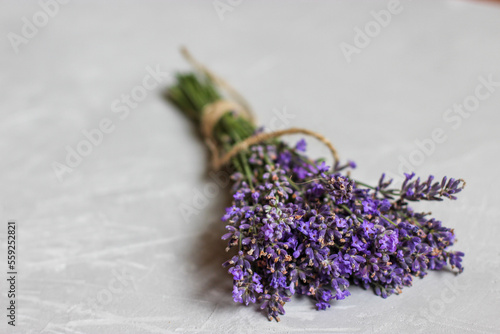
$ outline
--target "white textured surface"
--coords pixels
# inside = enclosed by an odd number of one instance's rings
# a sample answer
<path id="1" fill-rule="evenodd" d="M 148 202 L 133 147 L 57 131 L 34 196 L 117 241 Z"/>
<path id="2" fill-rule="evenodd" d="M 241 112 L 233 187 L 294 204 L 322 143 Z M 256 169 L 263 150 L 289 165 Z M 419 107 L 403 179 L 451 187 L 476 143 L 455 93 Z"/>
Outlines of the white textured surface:
<path id="1" fill-rule="evenodd" d="M 49 23 L 15 53 L 7 37 L 8 32 L 21 33 L 23 15 L 30 18 L 41 9 L 37 2 L 3 1 L 1 10 L 0 79 L 0 180 L 1 220 L 16 219 L 19 223 L 19 265 L 18 326 L 7 329 L 4 311 L 0 312 L 0 333 L 30 333 L 307 332 L 317 333 L 342 332 L 437 332 L 492 333 L 500 329 L 499 157 L 500 87 L 455 129 L 442 118 L 446 110 L 473 94 L 481 76 L 500 80 L 500 8 L 491 4 L 447 1 L 402 2 L 403 10 L 348 64 L 339 47 L 342 42 L 353 43 L 354 28 L 373 20 L 369 11 L 387 8 L 387 2 L 284 2 L 245 1 L 219 19 L 211 1 L 84 2 L 74 1 L 62 6 Z M 447 139 L 415 169 L 420 174 L 450 175 L 467 179 L 467 187 L 458 201 L 426 206 L 447 225 L 455 228 L 459 241 L 455 248 L 466 252 L 464 273 L 458 277 L 446 272 L 431 273 L 400 295 L 383 300 L 369 292 L 352 287 L 352 296 L 319 313 L 310 301 L 304 298 L 289 303 L 280 323 L 269 322 L 253 308 L 232 303 L 230 276 L 219 266 L 225 259 L 221 217 L 227 197 L 214 198 L 186 222 L 178 209 L 212 181 L 204 176 L 207 154 L 189 122 L 162 99 L 159 85 L 123 119 L 110 110 L 113 101 L 142 83 L 148 66 L 170 72 L 188 68 L 177 52 L 180 44 L 188 45 L 196 56 L 235 85 L 252 103 L 262 123 L 271 127 L 284 124 L 274 120 L 277 110 L 293 114 L 286 125 L 308 127 L 330 136 L 343 156 L 359 163 L 354 176 L 374 183 L 382 171 L 396 172 L 400 156 L 408 157 L 417 147 L 414 141 L 430 137 L 434 128 L 442 128 Z M 60 183 L 51 167 L 54 161 L 64 163 L 67 145 L 74 148 L 85 138 L 80 131 L 96 128 L 103 118 L 109 118 L 116 128 Z M 2 291 L 1 310 L 6 310 L 4 268 L 0 277 Z M 324 148 L 309 140 L 313 155 L 326 155 Z M 5 261 L 5 230 L 2 226 L 1 260 Z M 120 281 L 115 278 L 117 272 L 129 273 Z"/>

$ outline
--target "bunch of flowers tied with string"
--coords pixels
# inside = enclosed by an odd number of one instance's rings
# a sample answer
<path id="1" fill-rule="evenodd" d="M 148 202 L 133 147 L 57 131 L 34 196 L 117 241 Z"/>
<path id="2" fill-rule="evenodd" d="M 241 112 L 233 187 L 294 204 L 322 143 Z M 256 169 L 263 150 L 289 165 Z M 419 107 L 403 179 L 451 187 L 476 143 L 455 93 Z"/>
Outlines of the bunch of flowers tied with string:
<path id="1" fill-rule="evenodd" d="M 341 300 L 350 295 L 348 288 L 352 284 L 368 289 L 383 297 L 401 293 L 403 287 L 411 285 L 414 277 L 424 277 L 429 270 L 440 270 L 449 265 L 462 273 L 462 252 L 448 250 L 456 241 L 453 229 L 449 229 L 428 213 L 414 212 L 408 202 L 454 200 L 465 185 L 464 180 L 445 177 L 437 182 L 432 175 L 425 179 L 418 178 L 413 174 L 406 174 L 401 187 L 393 187 L 391 180 L 382 175 L 377 185 L 372 186 L 350 178 L 350 170 L 356 167 L 353 162 L 340 163 L 335 149 L 325 137 L 313 131 L 298 128 L 266 133 L 256 126 L 247 102 L 228 85 L 195 60 L 184 50 L 184 54 L 198 69 L 200 73 L 178 74 L 176 83 L 168 91 L 168 99 L 199 126 L 212 155 L 212 167 L 232 169 L 232 205 L 228 207 L 222 219 L 226 224 L 227 233 L 222 236 L 228 243 L 227 251 L 234 249 L 234 255 L 223 264 L 233 277 L 233 301 L 245 304 L 258 303 L 270 320 L 285 313 L 284 306 L 294 294 L 309 295 L 314 301 L 317 309 L 329 309 L 331 300 Z M 282 135 L 300 133 L 318 139 L 330 149 L 334 160 L 333 167 L 328 166 L 323 159 L 313 160 L 306 155 L 306 142 L 302 139 L 294 147 L 279 139 Z M 222 87 L 228 91 L 233 101 L 223 99 L 218 90 Z"/>

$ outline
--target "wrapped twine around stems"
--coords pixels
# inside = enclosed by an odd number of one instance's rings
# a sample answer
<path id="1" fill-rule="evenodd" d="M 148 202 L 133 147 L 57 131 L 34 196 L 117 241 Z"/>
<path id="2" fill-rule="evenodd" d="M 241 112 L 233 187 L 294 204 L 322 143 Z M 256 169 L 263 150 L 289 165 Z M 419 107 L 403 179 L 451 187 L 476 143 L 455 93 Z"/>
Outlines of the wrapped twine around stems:
<path id="1" fill-rule="evenodd" d="M 219 148 L 213 134 L 213 130 L 216 125 L 223 115 L 229 112 L 233 112 L 255 124 L 256 118 L 248 102 L 231 86 L 225 81 L 195 59 L 185 47 L 181 47 L 181 53 L 190 64 L 206 76 L 221 89 L 225 90 L 232 100 L 225 99 L 221 99 L 207 105 L 203 108 L 200 128 L 206 144 L 211 152 L 211 167 L 216 170 L 228 163 L 231 159 L 240 152 L 247 149 L 251 146 L 273 138 L 279 137 L 290 134 L 304 134 L 315 138 L 327 146 L 331 153 L 334 161 L 334 166 L 339 161 L 338 153 L 330 141 L 325 137 L 317 132 L 302 128 L 294 128 L 264 133 L 259 133 L 249 137 L 233 146 L 229 151 L 221 156 Z"/>

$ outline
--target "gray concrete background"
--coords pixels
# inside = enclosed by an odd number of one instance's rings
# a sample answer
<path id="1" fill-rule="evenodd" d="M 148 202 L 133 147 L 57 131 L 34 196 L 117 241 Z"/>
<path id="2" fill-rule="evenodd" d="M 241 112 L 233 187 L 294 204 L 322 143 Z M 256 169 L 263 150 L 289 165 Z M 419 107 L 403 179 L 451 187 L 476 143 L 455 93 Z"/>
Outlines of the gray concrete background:
<path id="1" fill-rule="evenodd" d="M 10 328 L 2 311 L 0 326 L 1 333 L 102 333 L 239 332 L 386 333 L 412 332 L 437 333 L 495 333 L 500 328 L 499 163 L 500 86 L 484 86 L 485 79 L 500 82 L 500 7 L 488 2 L 438 1 L 405 1 L 393 8 L 387 1 L 280 1 L 219 1 L 220 13 L 211 1 L 115 1 L 99 2 L 70 1 L 66 3 L 2 1 L 0 13 L 0 151 L 1 259 L 5 260 L 6 220 L 18 221 L 18 300 L 17 327 Z M 224 250 L 222 214 L 228 188 L 209 188 L 215 183 L 206 174 L 207 152 L 188 121 L 162 99 L 161 90 L 170 82 L 173 71 L 189 69 L 177 51 L 180 45 L 187 45 L 196 56 L 229 81 L 250 100 L 262 124 L 272 129 L 293 126 L 311 128 L 332 138 L 342 158 L 357 161 L 356 178 L 374 183 L 383 171 L 398 176 L 408 163 L 420 175 L 464 177 L 468 184 L 458 201 L 416 206 L 422 210 L 430 210 L 448 226 L 454 227 L 459 240 L 454 249 L 465 251 L 465 273 L 433 272 L 400 295 L 384 300 L 367 291 L 352 287 L 352 296 L 319 313 L 307 298 L 294 298 L 280 323 L 269 322 L 254 308 L 232 303 L 230 277 L 220 265 L 228 257 Z M 1 309 L 6 310 L 5 263 L 0 264 Z M 371 12 L 394 10 L 389 22 L 382 27 Z M 328 152 L 313 140 L 308 140 L 311 156 L 324 156 Z M 73 155 L 67 164 L 68 150 L 79 150 L 87 155 L 79 159 Z M 369 40 L 363 41 L 356 29 L 371 29 Z M 93 133 L 95 144 L 87 145 L 84 132 Z M 468 109 L 460 114 L 451 108 L 465 103 Z M 196 208 L 188 218 L 180 210 L 188 206 Z M 346 58 L 341 48 L 357 51 Z M 201 195 L 207 191 L 219 192 L 219 196 Z M 125 95 L 134 95 L 127 107 Z M 159 71 L 155 81 L 149 72 Z"/>

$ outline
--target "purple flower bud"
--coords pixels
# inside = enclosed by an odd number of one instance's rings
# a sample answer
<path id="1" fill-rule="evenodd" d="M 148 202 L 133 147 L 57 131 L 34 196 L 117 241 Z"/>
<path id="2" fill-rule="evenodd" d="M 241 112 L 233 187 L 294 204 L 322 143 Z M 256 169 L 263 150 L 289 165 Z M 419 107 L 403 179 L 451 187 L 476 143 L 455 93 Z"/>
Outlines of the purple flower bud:
<path id="1" fill-rule="evenodd" d="M 303 139 L 302 139 L 298 141 L 295 147 L 297 151 L 305 152 L 307 147 L 307 144 L 305 140 Z"/>

